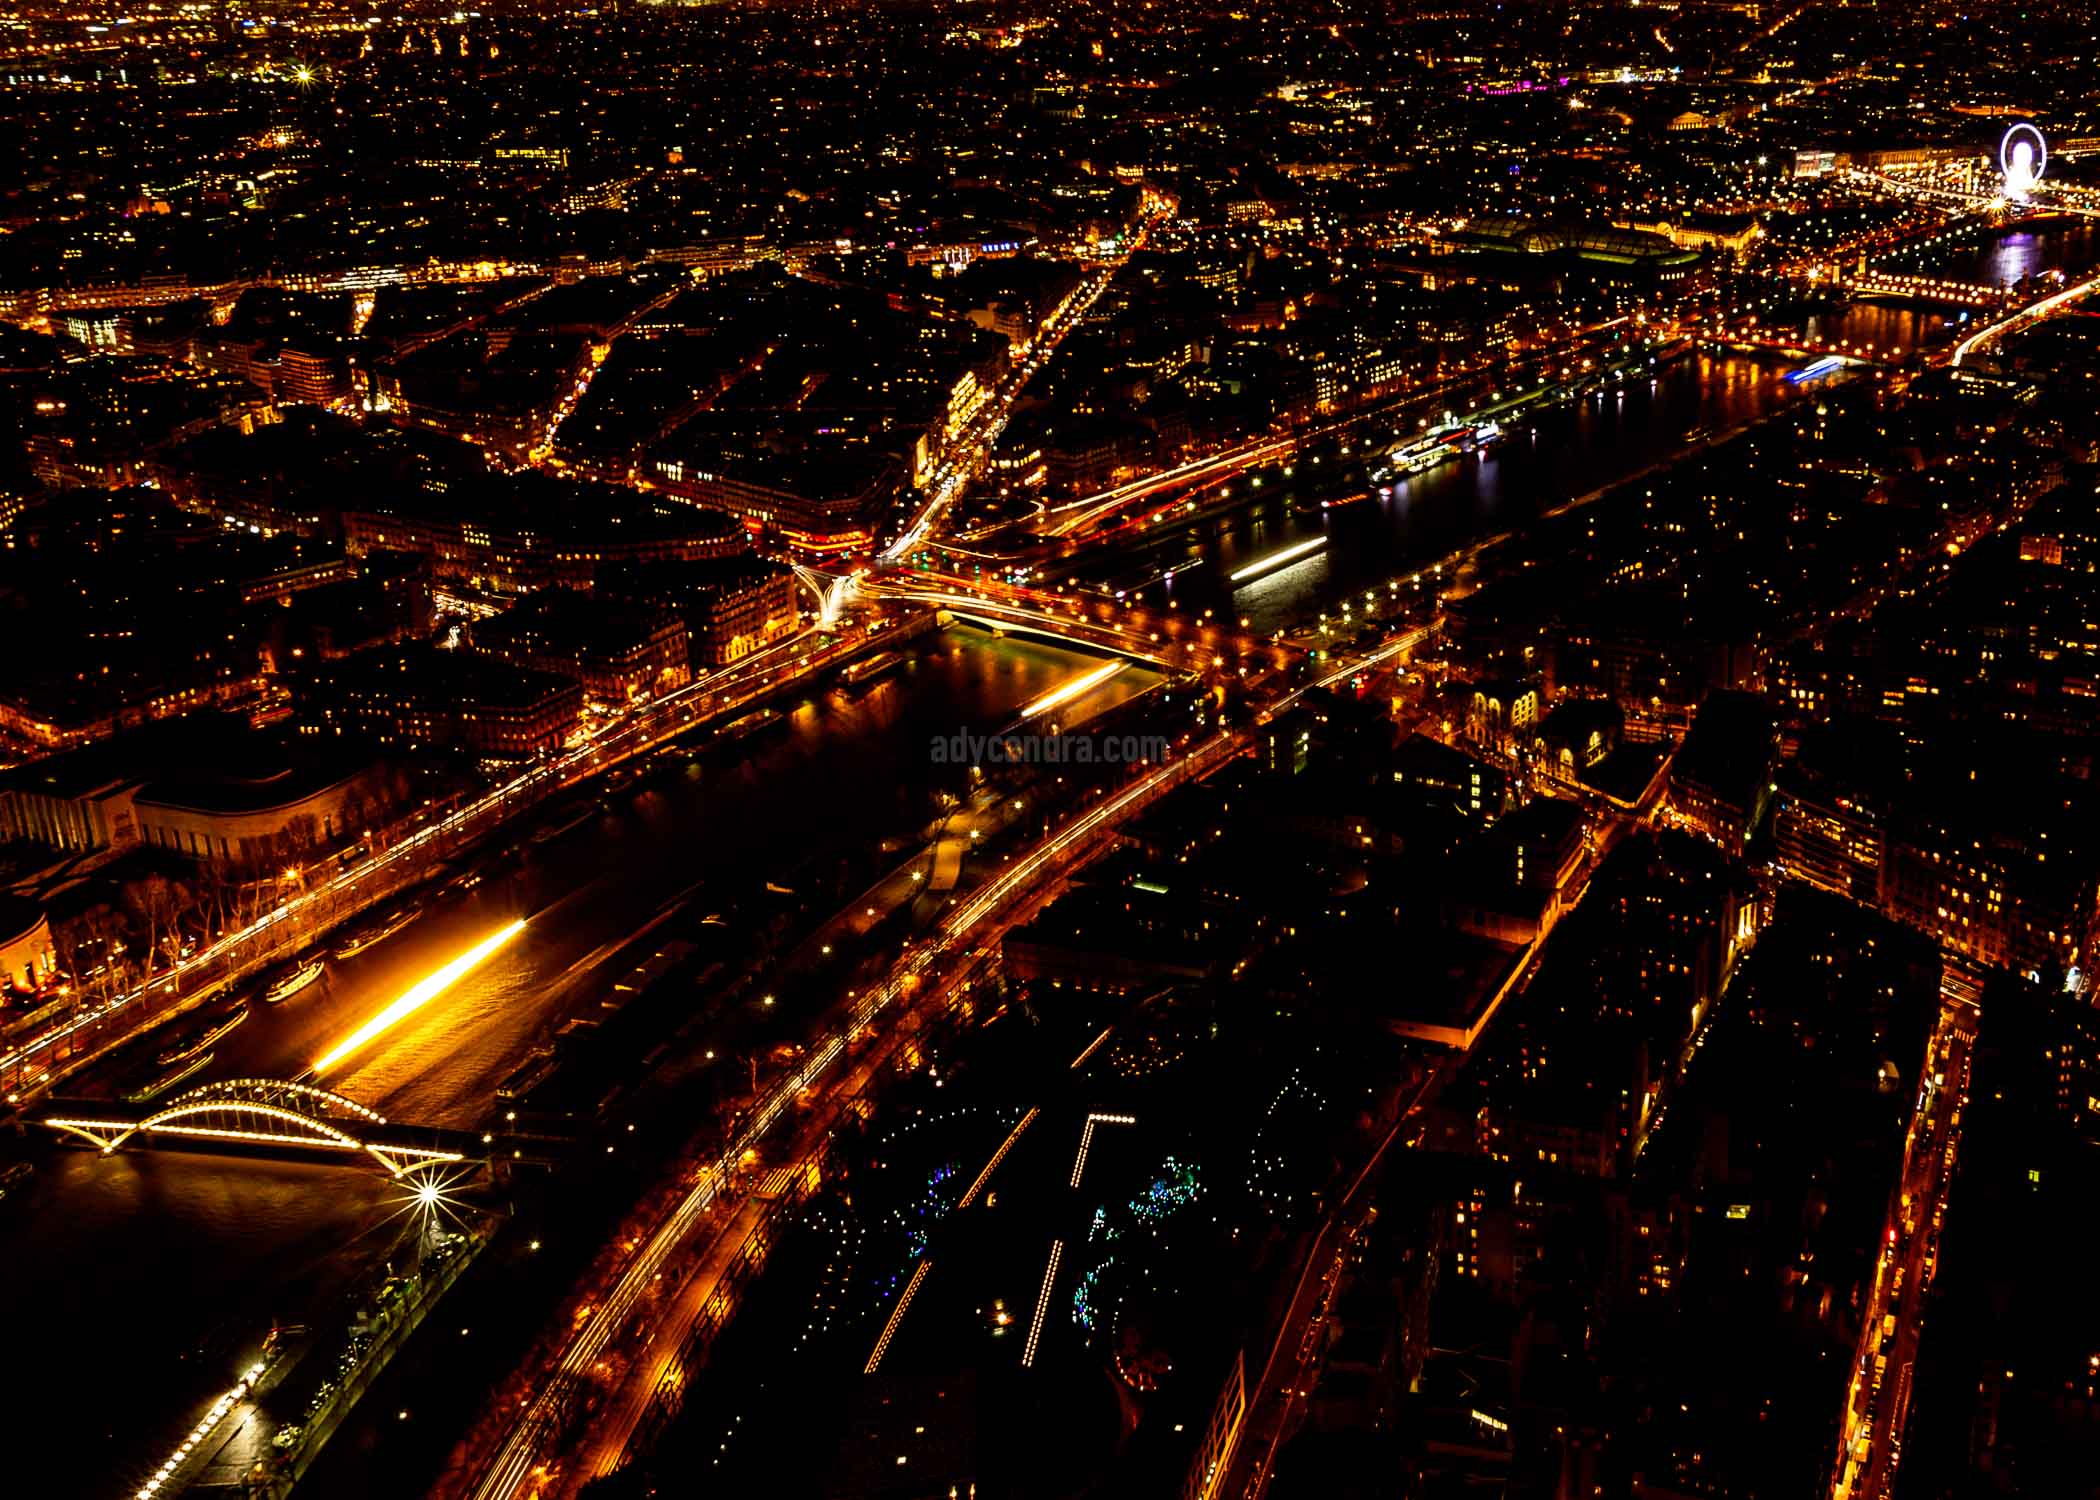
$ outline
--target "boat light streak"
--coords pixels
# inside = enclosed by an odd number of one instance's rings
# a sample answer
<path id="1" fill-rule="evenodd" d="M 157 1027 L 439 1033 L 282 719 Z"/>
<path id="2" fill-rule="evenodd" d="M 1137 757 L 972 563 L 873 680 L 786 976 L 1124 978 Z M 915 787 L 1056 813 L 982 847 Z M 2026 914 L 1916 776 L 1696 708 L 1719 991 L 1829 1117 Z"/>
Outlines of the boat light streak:
<path id="1" fill-rule="evenodd" d="M 1305 556 L 1324 547 L 1328 539 L 1323 535 L 1290 546 L 1268 555 L 1230 574 L 1229 581 L 1235 583 L 1243 581 Z"/>
<path id="2" fill-rule="evenodd" d="M 526 924 L 521 918 L 496 932 L 426 976 L 354 1030 L 314 1064 L 314 1073 L 321 1074 L 437 997 L 517 935 Z"/>
<path id="3" fill-rule="evenodd" d="M 1107 663 L 1047 693 L 1030 703 L 1021 710 L 1021 719 L 1030 719 L 1076 698 L 1123 670 L 1127 663 L 1119 660 Z"/>

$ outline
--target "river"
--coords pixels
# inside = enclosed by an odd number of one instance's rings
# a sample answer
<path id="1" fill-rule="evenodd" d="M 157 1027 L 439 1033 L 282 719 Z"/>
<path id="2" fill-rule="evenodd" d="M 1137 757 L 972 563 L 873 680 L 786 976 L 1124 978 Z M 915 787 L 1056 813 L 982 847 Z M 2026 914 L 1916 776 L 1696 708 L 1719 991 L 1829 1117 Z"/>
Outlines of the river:
<path id="1" fill-rule="evenodd" d="M 1653 374 L 1535 413 L 1490 450 L 1393 483 L 1390 494 L 1324 512 L 1302 507 L 1320 492 L 1276 485 L 1264 499 L 1191 534 L 1121 550 L 1089 572 L 1108 575 L 1138 574 L 1194 556 L 1200 538 L 1207 563 L 1172 579 L 1170 593 L 1185 608 L 1217 608 L 1267 634 L 1302 622 L 1487 534 L 1521 526 L 1543 508 L 1615 484 L 1665 458 L 1698 429 L 1717 434 L 1769 416 L 1818 389 L 1786 380 L 1796 361 L 1701 352 L 1665 365 Z M 2071 271 L 2100 261 L 2100 229 L 2081 221 L 2061 222 L 1941 249 L 1912 268 L 1936 276 L 2005 286 L 2050 266 Z M 1805 318 L 1801 330 L 1806 340 L 1902 356 L 1951 344 L 1963 336 L 1974 315 L 1961 310 L 1865 302 Z M 1258 559 L 1323 534 L 1329 544 L 1292 563 L 1235 584 L 1229 575 Z M 1305 485 L 1312 472 L 1299 464 L 1295 482 Z"/>
<path id="2" fill-rule="evenodd" d="M 543 843 L 526 842 L 513 872 L 433 904 L 410 926 L 370 951 L 330 965 L 326 979 L 275 1008 L 257 1005 L 196 1079 L 299 1076 L 346 1033 L 422 976 L 517 916 L 527 918 L 523 933 L 441 997 L 329 1073 L 325 1084 L 400 1121 L 472 1129 L 493 1111 L 495 1083 L 577 1004 L 594 1006 L 620 948 L 665 904 L 688 894 L 696 908 L 763 883 L 813 879 L 826 857 L 907 838 L 935 813 L 934 796 L 959 774 L 930 757 L 933 737 L 999 730 L 1022 704 L 1084 671 L 1089 658 L 1042 643 L 955 630 L 921 641 L 903 665 L 852 694 L 822 689 L 782 702 L 788 722 L 686 762 L 670 759 L 571 830 Z M 245 1365 L 272 1322 L 333 1326 L 346 1289 L 396 1245 L 405 1193 L 370 1171 L 170 1153 L 95 1154 L 61 1147 L 40 1151 L 32 1184 L 0 1204 L 0 1286 L 7 1287 L 8 1343 L 23 1378 L 5 1407 L 10 1450 L 64 1475 L 63 1493 L 128 1495 Z M 68 1091 L 120 1090 L 152 1070 L 150 1039 Z M 1093 690 L 1086 709 L 1103 710 L 1144 690 L 1157 676 L 1130 669 Z"/>
<path id="3" fill-rule="evenodd" d="M 1487 535 L 1520 527 L 1544 509 L 1623 479 L 1681 448 L 1698 427 L 1719 432 L 1766 416 L 1807 393 L 1785 379 L 1790 363 L 1739 356 L 1693 354 L 1639 377 L 1533 413 L 1487 450 L 1391 483 L 1390 492 L 1322 511 L 1321 497 L 1366 491 L 1359 479 L 1336 490 L 1301 454 L 1289 477 L 1267 475 L 1264 498 L 1190 531 L 1122 549 L 1084 569 L 1088 577 L 1138 575 L 1201 555 L 1204 562 L 1164 586 L 1183 608 L 1213 608 L 1266 634 L 1290 628 Z M 1299 560 L 1236 583 L 1230 575 L 1265 557 L 1324 536 L 1328 544 Z"/>

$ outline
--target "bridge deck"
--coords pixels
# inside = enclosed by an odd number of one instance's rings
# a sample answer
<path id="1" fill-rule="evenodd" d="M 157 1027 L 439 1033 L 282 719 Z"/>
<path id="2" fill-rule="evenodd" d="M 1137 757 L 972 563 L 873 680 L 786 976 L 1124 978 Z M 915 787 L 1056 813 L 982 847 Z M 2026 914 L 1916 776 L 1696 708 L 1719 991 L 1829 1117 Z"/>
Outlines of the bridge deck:
<path id="1" fill-rule="evenodd" d="M 313 1121 L 348 1139 L 335 1139 L 292 1121 L 236 1121 L 214 1111 L 156 1123 L 169 1110 L 165 1103 L 134 1103 L 100 1098 L 52 1098 L 24 1113 L 27 1121 L 82 1138 L 96 1137 L 117 1143 L 118 1149 L 148 1148 L 230 1152 L 302 1160 L 353 1160 L 363 1164 L 382 1157 L 409 1167 L 424 1162 L 474 1160 L 490 1150 L 479 1135 L 469 1132 L 397 1123 L 315 1116 Z"/>

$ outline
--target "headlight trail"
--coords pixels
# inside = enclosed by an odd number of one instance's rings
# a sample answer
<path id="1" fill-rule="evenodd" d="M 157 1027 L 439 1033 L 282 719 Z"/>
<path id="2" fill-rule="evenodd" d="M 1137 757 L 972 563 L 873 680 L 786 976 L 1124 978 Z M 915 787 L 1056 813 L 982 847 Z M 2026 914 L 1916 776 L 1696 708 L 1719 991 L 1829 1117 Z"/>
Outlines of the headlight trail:
<path id="1" fill-rule="evenodd" d="M 1126 662 L 1117 659 L 1093 670 L 1043 695 L 1023 708 L 1020 715 L 1022 719 L 1029 719 L 1076 698 L 1124 669 Z"/>
<path id="2" fill-rule="evenodd" d="M 1305 556 L 1325 546 L 1328 539 L 1323 535 L 1289 546 L 1255 561 L 1229 575 L 1229 581 L 1236 583 L 1269 571 L 1284 564 Z"/>
<path id="3" fill-rule="evenodd" d="M 425 977 L 354 1030 L 312 1066 L 318 1075 L 358 1050 L 445 991 L 519 933 L 526 924 L 521 918 L 496 932 Z"/>

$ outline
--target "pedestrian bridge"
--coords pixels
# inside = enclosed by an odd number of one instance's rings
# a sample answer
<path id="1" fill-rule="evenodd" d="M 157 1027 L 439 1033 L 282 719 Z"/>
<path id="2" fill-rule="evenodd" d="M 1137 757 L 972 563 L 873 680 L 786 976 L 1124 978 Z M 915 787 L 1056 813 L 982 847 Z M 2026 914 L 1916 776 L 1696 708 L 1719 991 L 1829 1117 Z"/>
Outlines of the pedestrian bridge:
<path id="1" fill-rule="evenodd" d="M 360 1103 L 313 1085 L 276 1079 L 235 1079 L 205 1084 L 148 1105 L 81 1099 L 56 1099 L 28 1112 L 29 1121 L 88 1142 L 106 1155 L 125 1148 L 221 1149 L 246 1155 L 285 1156 L 310 1159 L 316 1155 L 376 1165 L 394 1177 L 431 1164 L 461 1162 L 476 1154 L 479 1138 L 456 1132 L 396 1124 Z"/>

